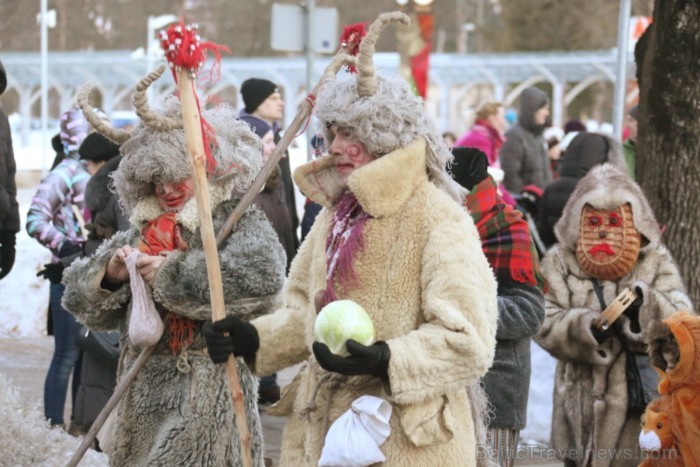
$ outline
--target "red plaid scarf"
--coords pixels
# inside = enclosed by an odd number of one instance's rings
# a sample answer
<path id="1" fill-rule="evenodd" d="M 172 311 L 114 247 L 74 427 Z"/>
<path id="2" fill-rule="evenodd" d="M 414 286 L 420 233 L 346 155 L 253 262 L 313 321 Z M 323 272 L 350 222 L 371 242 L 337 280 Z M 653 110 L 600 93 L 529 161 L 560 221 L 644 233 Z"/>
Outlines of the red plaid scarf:
<path id="1" fill-rule="evenodd" d="M 177 222 L 176 213 L 165 213 L 150 221 L 141 229 L 141 240 L 138 246 L 139 251 L 151 255 L 157 255 L 162 252 L 176 250 L 185 251 L 188 247 L 182 239 L 180 226 Z M 181 350 L 194 342 L 194 334 L 198 324 L 196 321 L 170 312 L 167 319 L 169 339 L 168 344 L 171 354 L 176 355 Z"/>
<path id="2" fill-rule="evenodd" d="M 523 219 L 522 214 L 511 206 L 503 202 L 497 191 L 497 186 L 491 177 L 487 178 L 475 186 L 466 198 L 465 204 L 475 223 L 482 243 L 482 249 L 497 277 L 509 277 L 518 282 L 532 284 L 543 290 L 544 286 L 544 279 L 541 273 L 535 245 L 532 240 L 527 222 Z"/>

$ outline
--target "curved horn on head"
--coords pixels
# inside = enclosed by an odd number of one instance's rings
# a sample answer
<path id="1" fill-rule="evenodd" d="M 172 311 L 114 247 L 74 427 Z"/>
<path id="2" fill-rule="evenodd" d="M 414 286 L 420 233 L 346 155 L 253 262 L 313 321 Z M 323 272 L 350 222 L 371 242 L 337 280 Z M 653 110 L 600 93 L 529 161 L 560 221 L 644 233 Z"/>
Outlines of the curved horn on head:
<path id="1" fill-rule="evenodd" d="M 132 100 L 136 113 L 143 122 L 150 127 L 158 131 L 168 131 L 174 129 L 179 129 L 183 128 L 182 120 L 159 115 L 150 109 L 148 102 L 146 91 L 151 84 L 161 76 L 167 67 L 162 65 L 157 69 L 150 73 L 139 82 L 135 88 Z"/>
<path id="2" fill-rule="evenodd" d="M 357 66 L 357 58 L 353 56 L 344 53 L 335 55 L 324 71 L 322 76 L 318 82 L 324 82 L 329 80 L 334 79 L 338 71 L 344 66 Z"/>
<path id="3" fill-rule="evenodd" d="M 358 65 L 358 94 L 363 97 L 373 96 L 378 87 L 373 60 L 373 55 L 375 51 L 375 44 L 379 35 L 389 22 L 399 22 L 405 25 L 410 24 L 410 19 L 406 14 L 399 12 L 383 13 L 373 22 L 359 46 Z"/>
<path id="4" fill-rule="evenodd" d="M 95 111 L 90 105 L 88 101 L 89 92 L 92 88 L 90 84 L 85 84 L 80 90 L 77 97 L 78 103 L 86 119 L 96 131 L 115 143 L 120 145 L 130 138 L 130 134 L 126 130 L 114 128 L 107 124 Z"/>

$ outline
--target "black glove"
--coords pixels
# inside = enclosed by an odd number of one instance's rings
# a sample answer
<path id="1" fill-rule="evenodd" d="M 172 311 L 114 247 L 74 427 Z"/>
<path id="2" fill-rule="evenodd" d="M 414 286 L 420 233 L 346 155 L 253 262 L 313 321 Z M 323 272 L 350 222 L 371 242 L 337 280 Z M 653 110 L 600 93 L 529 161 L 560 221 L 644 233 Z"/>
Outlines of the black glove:
<path id="1" fill-rule="evenodd" d="M 637 295 L 635 299 L 624 312 L 625 316 L 629 317 L 630 323 L 630 329 L 633 333 L 637 333 L 637 334 L 641 332 L 641 327 L 639 319 L 639 314 L 640 308 L 644 302 L 644 299 L 641 287 L 635 287 L 634 290 Z"/>
<path id="2" fill-rule="evenodd" d="M 607 340 L 613 335 L 614 331 L 614 322 L 613 326 L 609 326 L 606 330 L 602 330 L 598 329 L 595 325 L 591 324 L 591 331 L 596 341 L 601 344 Z"/>
<path id="3" fill-rule="evenodd" d="M 365 346 L 349 338 L 346 344 L 347 349 L 350 355 L 346 357 L 342 357 L 332 353 L 326 344 L 318 342 L 314 342 L 312 348 L 315 356 L 320 366 L 328 371 L 339 373 L 345 375 L 371 375 L 386 379 L 390 357 L 390 350 L 387 344 L 381 340 L 370 346 Z"/>
<path id="4" fill-rule="evenodd" d="M 58 256 L 60 258 L 65 258 L 73 255 L 82 252 L 82 248 L 80 244 L 75 243 L 68 241 L 64 241 L 60 248 L 59 247 Z"/>
<path id="5" fill-rule="evenodd" d="M 256 353 L 259 347 L 259 336 L 256 328 L 252 325 L 234 316 L 228 316 L 222 320 L 214 322 L 210 321 L 206 321 L 202 327 L 202 332 L 206 340 L 209 356 L 214 363 L 222 363 L 227 361 L 229 355 L 232 354 L 237 357 L 241 355 L 250 366 L 255 360 Z M 223 335 L 224 332 L 229 332 L 228 336 Z"/>
<path id="6" fill-rule="evenodd" d="M 48 280 L 53 284 L 60 284 L 62 280 L 62 277 L 64 269 L 64 265 L 59 262 L 55 263 L 49 263 L 44 265 L 44 269 L 40 271 L 35 275 L 38 277 L 43 277 Z"/>
<path id="7" fill-rule="evenodd" d="M 16 250 L 15 246 L 16 242 L 16 233 L 9 231 L 0 231 L 0 279 L 8 275 L 14 265 Z"/>

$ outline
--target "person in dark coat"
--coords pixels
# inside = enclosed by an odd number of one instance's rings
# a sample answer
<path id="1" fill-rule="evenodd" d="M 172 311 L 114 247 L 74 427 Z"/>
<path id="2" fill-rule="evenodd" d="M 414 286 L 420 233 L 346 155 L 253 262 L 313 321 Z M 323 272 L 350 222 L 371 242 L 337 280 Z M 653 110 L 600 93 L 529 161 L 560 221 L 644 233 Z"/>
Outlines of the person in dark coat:
<path id="1" fill-rule="evenodd" d="M 20 219 L 15 178 L 16 170 L 10 126 L 7 116 L 1 107 L 0 110 L 0 279 L 9 274 L 14 264 L 16 251 L 16 235 L 20 227 Z M 5 91 L 7 83 L 6 73 L 4 67 L 0 61 L 0 96 Z"/>
<path id="2" fill-rule="evenodd" d="M 526 185 L 534 185 L 542 189 L 553 180 L 543 133 L 548 123 L 549 113 L 549 98 L 544 92 L 534 87 L 529 87 L 522 92 L 520 99 L 520 107 L 518 117 L 518 123 L 506 133 L 504 142 L 499 154 L 504 176 L 503 184 L 510 194 L 518 195 Z"/>
<path id="3" fill-rule="evenodd" d="M 99 133 L 95 132 L 88 135 L 79 148 L 80 159 L 86 161 L 87 169 L 91 176 L 86 186 L 86 205 L 91 213 L 91 222 L 85 226 L 89 232 L 81 256 L 91 256 L 104 241 L 112 237 L 117 231 L 129 231 L 129 223 L 119 205 L 117 197 L 109 188 L 111 174 L 118 168 L 121 158 L 118 146 Z M 118 332 L 114 331 L 97 332 L 82 326 L 77 343 L 83 352 L 80 383 L 76 397 L 74 413 L 75 432 L 86 433 L 112 394 L 116 385 L 117 366 L 119 353 Z"/>
<path id="4" fill-rule="evenodd" d="M 275 145 L 281 140 L 279 122 L 284 116 L 284 103 L 277 85 L 269 80 L 258 78 L 249 78 L 241 84 L 241 94 L 245 107 L 239 114 L 239 118 L 254 117 L 268 124 L 272 129 Z M 299 220 L 296 208 L 296 201 L 294 185 L 292 178 L 289 158 L 287 153 L 278 163 L 281 179 L 284 184 L 284 190 L 286 202 L 293 228 L 294 252 L 290 257 L 288 251 L 288 264 L 291 262 L 300 244 L 297 232 L 299 225 Z"/>
<path id="5" fill-rule="evenodd" d="M 464 204 L 473 218 L 482 242 L 482 248 L 496 276 L 498 285 L 498 324 L 496 336 L 497 341 L 494 362 L 482 381 L 494 414 L 489 424 L 488 446 L 492 451 L 490 459 L 497 458 L 500 466 L 512 467 L 517 449 L 519 433 L 526 425 L 527 408 L 531 370 L 530 353 L 530 341 L 538 332 L 545 318 L 545 306 L 543 293 L 544 279 L 540 270 L 538 257 L 527 223 L 520 212 L 504 202 L 497 193 L 497 184 L 487 173 L 488 162 L 486 154 L 477 149 L 457 147 L 452 150 L 455 157 L 452 169 L 452 177 L 469 191 Z"/>
<path id="6" fill-rule="evenodd" d="M 625 167 L 620 145 L 610 137 L 600 134 L 588 132 L 580 132 L 572 139 L 560 161 L 560 178 L 547 186 L 540 200 L 538 215 L 537 228 L 541 239 L 547 249 L 557 242 L 554 232 L 554 226 L 559 219 L 568 200 L 578 182 L 582 178 L 595 166 L 607 162 L 620 168 L 624 169 Z"/>

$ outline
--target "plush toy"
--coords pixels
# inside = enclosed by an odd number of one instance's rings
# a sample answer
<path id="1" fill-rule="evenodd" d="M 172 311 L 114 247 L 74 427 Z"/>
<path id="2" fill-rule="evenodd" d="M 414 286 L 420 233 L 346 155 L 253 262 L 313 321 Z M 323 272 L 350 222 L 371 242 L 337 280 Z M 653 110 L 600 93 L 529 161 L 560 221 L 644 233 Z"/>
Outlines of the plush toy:
<path id="1" fill-rule="evenodd" d="M 700 358 L 696 357 L 700 349 L 700 317 L 684 312 L 677 312 L 667 319 L 649 325 L 648 331 L 650 360 L 661 375 L 659 386 L 659 398 L 649 404 L 643 417 L 644 426 L 640 436 L 640 446 L 649 452 L 650 456 L 642 465 L 649 466 L 656 465 L 673 466 L 700 467 L 700 387 Z"/>

